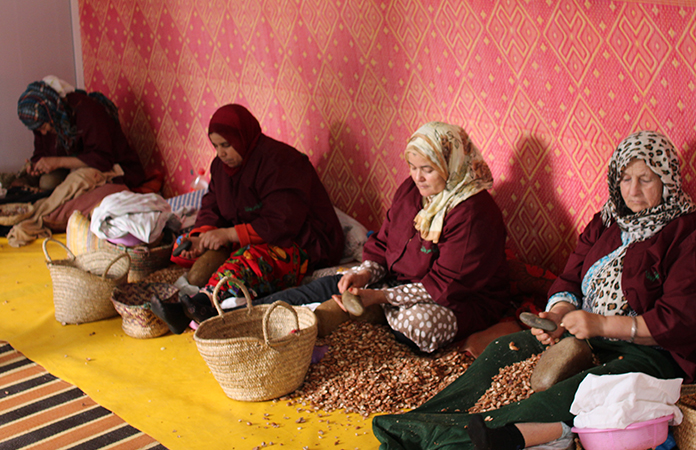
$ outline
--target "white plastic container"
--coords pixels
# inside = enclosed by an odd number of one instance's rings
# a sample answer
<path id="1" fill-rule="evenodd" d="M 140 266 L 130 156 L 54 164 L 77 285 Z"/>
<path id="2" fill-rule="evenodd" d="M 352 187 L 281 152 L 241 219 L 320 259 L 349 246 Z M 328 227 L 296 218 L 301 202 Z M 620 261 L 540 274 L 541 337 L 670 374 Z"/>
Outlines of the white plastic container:
<path id="1" fill-rule="evenodd" d="M 194 180 L 190 188 L 191 192 L 199 190 L 207 190 L 209 186 L 208 181 L 204 178 L 205 173 L 205 169 L 199 169 L 197 173 L 198 173 L 197 177 Z"/>

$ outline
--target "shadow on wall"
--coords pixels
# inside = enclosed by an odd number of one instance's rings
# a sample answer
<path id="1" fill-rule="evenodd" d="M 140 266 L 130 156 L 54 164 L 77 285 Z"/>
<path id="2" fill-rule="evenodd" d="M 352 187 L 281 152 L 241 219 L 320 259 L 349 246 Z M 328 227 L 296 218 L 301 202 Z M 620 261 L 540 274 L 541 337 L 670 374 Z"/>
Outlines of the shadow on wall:
<path id="1" fill-rule="evenodd" d="M 150 112 L 143 101 L 136 109 L 135 115 L 131 120 L 126 119 L 126 123 L 131 126 L 128 128 L 124 127 L 124 131 L 131 145 L 137 152 L 146 171 L 152 167 L 155 162 L 156 139 L 156 135 L 152 127 L 147 118 Z M 138 99 L 130 89 L 122 94 L 123 104 L 138 105 Z M 118 104 L 119 108 L 119 116 L 126 113 Z M 124 117 L 121 118 L 122 127 L 124 124 Z"/>
<path id="2" fill-rule="evenodd" d="M 368 217 L 373 215 L 367 200 L 371 196 L 379 196 L 378 191 L 369 195 L 370 186 L 362 177 L 359 170 L 354 170 L 358 167 L 362 167 L 366 162 L 363 153 L 358 151 L 345 151 L 354 148 L 355 144 L 350 135 L 344 132 L 346 126 L 345 122 L 333 122 L 330 128 L 329 135 L 328 149 L 321 160 L 324 164 L 319 164 L 317 168 L 321 180 L 325 187 L 334 206 L 353 217 Z M 368 228 L 375 225 L 368 223 L 362 223 Z"/>
<path id="3" fill-rule="evenodd" d="M 681 167 L 682 189 L 691 196 L 692 200 L 696 201 L 696 190 L 692 188 L 694 181 L 696 178 L 693 169 L 696 165 L 696 152 L 692 151 L 696 148 L 696 139 L 692 139 L 684 144 L 683 148 L 679 149 L 679 159 Z"/>
<path id="4" fill-rule="evenodd" d="M 504 180 L 496 185 L 496 201 L 505 213 L 505 219 L 508 230 L 508 246 L 521 261 L 542 267 L 556 273 L 561 273 L 569 254 L 564 233 L 574 233 L 571 217 L 562 205 L 553 182 L 552 166 L 547 157 L 551 150 L 551 146 L 532 135 L 527 135 L 518 140 L 514 148 L 511 163 L 507 167 Z M 543 183 L 531 181 L 538 178 L 539 171 L 547 172 L 544 177 L 548 182 Z"/>

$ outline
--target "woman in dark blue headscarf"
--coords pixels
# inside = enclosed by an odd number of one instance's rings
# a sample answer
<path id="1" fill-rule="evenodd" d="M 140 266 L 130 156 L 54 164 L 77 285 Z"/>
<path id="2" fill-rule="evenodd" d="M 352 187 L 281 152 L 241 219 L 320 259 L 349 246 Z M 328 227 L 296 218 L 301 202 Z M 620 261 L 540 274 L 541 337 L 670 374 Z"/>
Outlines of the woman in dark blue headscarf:
<path id="1" fill-rule="evenodd" d="M 145 173 L 137 154 L 130 146 L 120 126 L 118 120 L 114 120 L 114 107 L 109 108 L 98 98 L 81 90 L 60 93 L 45 81 L 38 81 L 30 84 L 18 101 L 18 117 L 34 134 L 34 151 L 28 173 L 34 177 L 63 171 L 62 179 L 69 170 L 81 167 L 92 167 L 105 172 L 111 171 L 117 163 L 124 173 L 122 177 L 115 178 L 113 182 L 126 184 L 130 188 L 137 187 L 145 181 Z"/>

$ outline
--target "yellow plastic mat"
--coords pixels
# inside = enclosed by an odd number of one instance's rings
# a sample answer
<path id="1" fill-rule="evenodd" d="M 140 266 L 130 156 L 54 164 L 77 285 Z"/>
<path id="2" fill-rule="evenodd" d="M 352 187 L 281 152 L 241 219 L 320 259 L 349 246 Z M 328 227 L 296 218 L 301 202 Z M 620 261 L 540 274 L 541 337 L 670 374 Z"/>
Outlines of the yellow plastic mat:
<path id="1" fill-rule="evenodd" d="M 121 331 L 121 316 L 93 323 L 62 326 L 54 317 L 52 286 L 40 240 L 19 249 L 10 247 L 5 238 L 0 238 L 0 338 L 54 375 L 80 388 L 99 404 L 112 411 L 136 428 L 156 439 L 169 449 L 245 449 L 281 447 L 295 449 L 377 449 L 379 444 L 372 434 L 371 418 L 341 412 L 325 413 L 309 404 L 300 406 L 281 401 L 250 403 L 234 401 L 225 396 L 198 352 L 190 330 L 181 335 L 168 334 L 154 339 L 133 339 Z M 49 250 L 52 260 L 66 257 L 62 249 Z M 65 235 L 57 235 L 56 239 L 65 242 Z"/>

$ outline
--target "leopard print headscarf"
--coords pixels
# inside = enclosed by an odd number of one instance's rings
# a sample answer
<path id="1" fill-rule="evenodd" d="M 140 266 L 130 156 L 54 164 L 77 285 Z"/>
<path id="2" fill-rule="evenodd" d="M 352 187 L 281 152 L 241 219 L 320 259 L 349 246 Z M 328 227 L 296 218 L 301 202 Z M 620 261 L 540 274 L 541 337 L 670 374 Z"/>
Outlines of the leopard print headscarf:
<path id="1" fill-rule="evenodd" d="M 617 222 L 622 231 L 627 232 L 630 242 L 641 241 L 649 238 L 658 232 L 673 219 L 693 211 L 694 205 L 689 195 L 682 190 L 681 182 L 680 167 L 676 151 L 670 140 L 662 134 L 654 131 L 639 131 L 625 138 L 615 150 L 609 163 L 608 176 L 609 197 L 601 212 L 602 219 L 605 226 L 609 226 L 612 220 Z M 620 181 L 625 168 L 635 158 L 642 160 L 661 179 L 663 186 L 662 203 L 634 214 L 626 205 L 620 192 Z"/>
<path id="2" fill-rule="evenodd" d="M 682 191 L 679 162 L 673 145 L 663 134 L 650 131 L 640 131 L 629 136 L 618 146 L 610 160 L 608 174 L 609 198 L 601 212 L 603 223 L 608 227 L 614 219 L 622 231 L 622 245 L 593 264 L 583 279 L 582 290 L 584 296 L 583 309 L 600 315 L 636 315 L 624 296 L 622 286 L 622 277 L 625 255 L 630 244 L 647 239 L 656 234 L 672 220 L 693 210 L 694 206 L 689 196 Z M 620 183 L 623 172 L 630 162 L 636 158 L 642 160 L 653 172 L 659 176 L 663 184 L 662 203 L 634 214 L 626 205 L 620 191 Z"/>

